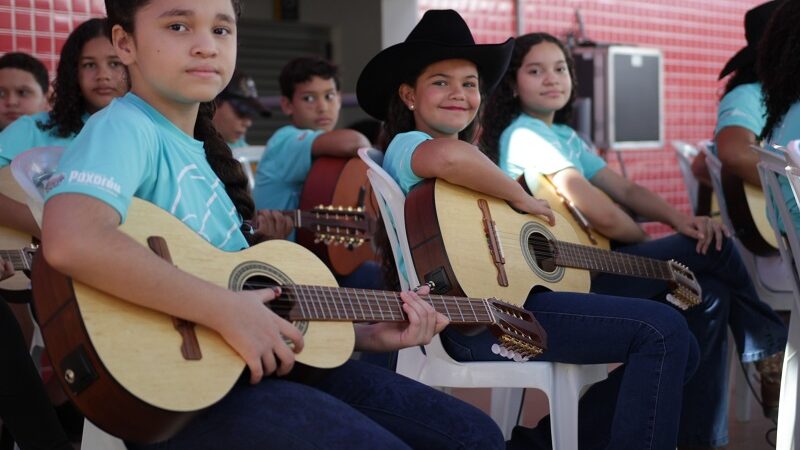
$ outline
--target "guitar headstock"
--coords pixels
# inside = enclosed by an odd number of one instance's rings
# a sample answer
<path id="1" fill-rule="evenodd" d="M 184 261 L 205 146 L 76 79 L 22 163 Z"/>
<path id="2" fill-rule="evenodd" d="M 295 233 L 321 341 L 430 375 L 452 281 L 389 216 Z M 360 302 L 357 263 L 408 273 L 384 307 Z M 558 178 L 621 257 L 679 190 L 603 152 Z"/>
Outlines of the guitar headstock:
<path id="1" fill-rule="evenodd" d="M 693 273 L 684 265 L 674 260 L 670 260 L 668 263 L 672 277 L 670 284 L 671 292 L 667 294 L 667 300 L 680 309 L 685 310 L 694 306 L 702 302 L 702 290 L 698 282 Z"/>
<path id="2" fill-rule="evenodd" d="M 376 219 L 365 212 L 363 207 L 319 205 L 303 213 L 303 226 L 314 233 L 316 243 L 322 242 L 328 245 L 343 245 L 353 249 L 372 239 L 376 226 Z"/>
<path id="3" fill-rule="evenodd" d="M 493 298 L 485 300 L 492 314 L 493 323 L 489 327 L 493 334 L 498 337 L 499 343 L 492 347 L 493 352 L 516 361 L 525 361 L 542 353 L 547 347 L 547 334 L 530 312 L 499 300 Z"/>

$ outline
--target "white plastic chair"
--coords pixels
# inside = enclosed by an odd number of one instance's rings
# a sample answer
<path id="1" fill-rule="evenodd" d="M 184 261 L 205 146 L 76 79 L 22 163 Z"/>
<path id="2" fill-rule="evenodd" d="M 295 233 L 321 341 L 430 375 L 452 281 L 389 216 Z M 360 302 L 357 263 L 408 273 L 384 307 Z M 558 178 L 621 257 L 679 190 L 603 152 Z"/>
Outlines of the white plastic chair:
<path id="1" fill-rule="evenodd" d="M 796 449 L 796 438 L 800 432 L 800 418 L 797 414 L 797 406 L 800 401 L 800 392 L 798 388 L 800 369 L 800 357 L 797 352 L 800 347 L 800 297 L 800 239 L 787 206 L 785 197 L 778 181 L 779 176 L 787 176 L 791 185 L 795 202 L 799 202 L 800 196 L 800 141 L 791 141 L 786 155 L 763 149 L 759 151 L 760 161 L 758 165 L 762 186 L 768 195 L 767 208 L 769 218 L 777 237 L 781 254 L 786 261 L 791 261 L 794 269 L 788 277 L 792 282 L 795 289 L 790 321 L 788 341 L 785 352 L 780 395 L 776 448 L 781 449 Z M 779 216 L 782 220 L 785 229 L 782 233 L 776 225 Z"/>
<path id="2" fill-rule="evenodd" d="M 22 153 L 13 159 L 11 165 L 11 170 L 15 178 L 25 192 L 28 197 L 28 206 L 37 222 L 41 228 L 42 213 L 47 184 L 54 172 L 63 151 L 63 147 L 37 147 Z M 81 445 L 81 450 L 125 450 L 126 446 L 123 441 L 101 430 L 85 419 Z"/>
<path id="3" fill-rule="evenodd" d="M 252 191 L 254 187 L 254 176 L 253 167 L 259 163 L 266 147 L 263 145 L 260 146 L 256 145 L 251 145 L 232 149 L 233 157 L 241 164 L 246 176 L 247 176 L 249 187 Z"/>
<path id="4" fill-rule="evenodd" d="M 764 257 L 756 255 L 749 251 L 739 240 L 734 237 L 734 242 L 754 285 L 757 294 L 761 300 L 768 304 L 775 310 L 789 310 L 794 297 L 789 268 L 784 262 L 785 258 L 781 255 Z M 732 384 L 734 391 L 736 417 L 740 422 L 750 421 L 752 400 L 748 386 L 747 379 L 754 379 L 754 369 L 752 365 L 745 365 L 744 371 L 740 370 L 738 360 L 734 352 L 734 345 L 729 345 L 729 359 L 731 364 Z M 722 164 L 718 157 L 712 153 L 708 146 L 704 146 L 700 149 L 705 155 L 707 165 L 719 206 L 721 219 L 729 229 L 733 229 L 722 188 L 721 171 Z"/>
<path id="5" fill-rule="evenodd" d="M 759 298 L 776 310 L 791 310 L 793 298 L 791 278 L 789 277 L 790 271 L 782 256 L 757 256 L 750 251 L 736 238 L 734 241 L 745 265 L 754 283 Z M 720 213 L 723 222 L 729 229 L 733 229 L 724 196 L 721 179 L 721 163 L 717 156 L 712 153 L 708 147 L 704 147 L 700 150 L 706 155 L 706 162 L 719 205 Z"/>
<path id="6" fill-rule="evenodd" d="M 430 344 L 424 346 L 425 354 L 418 348 L 403 349 L 398 353 L 397 372 L 431 386 L 447 387 L 492 388 L 491 415 L 508 439 L 517 419 L 517 412 L 521 406 L 522 388 L 534 388 L 543 391 L 548 397 L 551 417 L 552 447 L 562 450 L 574 450 L 578 448 L 577 428 L 578 410 L 578 400 L 584 387 L 607 378 L 608 368 L 606 364 L 590 365 L 579 365 L 543 362 L 458 362 L 451 358 L 444 349 L 437 334 Z M 367 174 L 376 196 L 396 262 L 402 254 L 407 273 L 399 273 L 402 288 L 406 290 L 411 286 L 419 285 L 407 240 L 404 219 L 404 205 L 405 197 L 397 184 L 381 167 L 383 154 L 377 150 L 364 148 L 358 151 L 359 156 L 369 167 Z"/>
<path id="7" fill-rule="evenodd" d="M 699 182 L 692 172 L 691 165 L 694 158 L 699 154 L 699 150 L 693 145 L 683 141 L 676 140 L 671 143 L 675 151 L 679 166 L 689 198 L 692 211 L 697 211 L 699 199 L 700 186 Z"/>

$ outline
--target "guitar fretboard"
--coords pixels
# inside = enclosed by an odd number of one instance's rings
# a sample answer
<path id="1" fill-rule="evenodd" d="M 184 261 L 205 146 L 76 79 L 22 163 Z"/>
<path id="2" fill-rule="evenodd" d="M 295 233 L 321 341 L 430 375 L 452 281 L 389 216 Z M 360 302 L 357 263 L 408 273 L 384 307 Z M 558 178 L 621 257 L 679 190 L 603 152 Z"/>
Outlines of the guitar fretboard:
<path id="1" fill-rule="evenodd" d="M 379 321 L 392 322 L 407 322 L 407 316 L 402 308 L 403 302 L 398 293 L 390 291 L 369 290 L 302 285 L 287 285 L 281 287 L 282 293 L 278 299 L 270 303 L 270 307 L 278 314 L 290 320 L 329 320 L 363 322 Z M 494 321 L 487 300 L 437 295 L 429 295 L 420 297 L 433 306 L 435 310 L 446 316 L 452 323 L 490 324 Z"/>
<path id="2" fill-rule="evenodd" d="M 593 247 L 561 241 L 554 241 L 555 250 L 555 265 L 608 273 L 654 279 L 669 280 L 673 279 L 671 270 L 667 262 L 649 258 L 610 251 Z"/>
<path id="3" fill-rule="evenodd" d="M 0 250 L 0 256 L 2 259 L 11 261 L 13 265 L 15 270 L 19 271 L 24 270 L 30 270 L 30 259 L 28 255 L 24 250 L 20 249 L 21 250 Z"/>

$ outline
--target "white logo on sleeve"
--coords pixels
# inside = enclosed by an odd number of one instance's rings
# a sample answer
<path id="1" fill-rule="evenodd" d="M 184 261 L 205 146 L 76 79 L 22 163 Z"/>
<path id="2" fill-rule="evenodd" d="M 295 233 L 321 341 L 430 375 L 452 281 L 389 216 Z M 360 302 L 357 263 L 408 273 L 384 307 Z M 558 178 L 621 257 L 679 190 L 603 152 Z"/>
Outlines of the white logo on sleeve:
<path id="1" fill-rule="evenodd" d="M 121 191 L 121 186 L 115 181 L 113 176 L 109 177 L 104 175 L 89 171 L 81 171 L 73 170 L 69 172 L 68 183 L 82 184 L 97 187 L 115 194 L 116 195 L 120 195 Z"/>

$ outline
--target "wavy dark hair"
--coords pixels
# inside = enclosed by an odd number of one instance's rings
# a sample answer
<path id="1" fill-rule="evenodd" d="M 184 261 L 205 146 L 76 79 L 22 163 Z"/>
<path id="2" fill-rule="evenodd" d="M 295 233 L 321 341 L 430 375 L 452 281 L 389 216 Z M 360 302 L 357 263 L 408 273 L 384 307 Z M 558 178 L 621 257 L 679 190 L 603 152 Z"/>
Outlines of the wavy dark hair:
<path id="1" fill-rule="evenodd" d="M 214 126 L 212 120 L 215 110 L 214 100 L 200 104 L 198 115 L 194 130 L 194 138 L 203 142 L 204 146 L 206 159 L 212 169 L 225 186 L 226 192 L 231 199 L 243 220 L 250 220 L 254 218 L 255 206 L 249 191 L 248 181 L 240 164 L 233 156 L 230 148 Z M 111 30 L 114 25 L 119 25 L 128 33 L 134 33 L 134 23 L 135 13 L 149 2 L 149 0 L 105 0 L 108 17 L 107 24 L 107 34 L 111 36 Z M 240 15 L 241 9 L 239 0 L 231 0 L 237 19 Z"/>
<path id="2" fill-rule="evenodd" d="M 484 153 L 495 163 L 499 163 L 499 144 L 501 134 L 522 111 L 520 98 L 515 94 L 517 73 L 530 49 L 539 44 L 546 42 L 552 43 L 558 46 L 564 54 L 572 84 L 572 90 L 567 104 L 555 113 L 554 123 L 567 123 L 572 116 L 573 106 L 577 91 L 577 83 L 574 60 L 571 54 L 564 44 L 557 38 L 547 33 L 530 33 L 516 38 L 510 62 L 505 74 L 492 94 L 488 99 L 481 119 L 482 131 L 479 146 Z"/>
<path id="3" fill-rule="evenodd" d="M 772 15 L 764 35 L 759 43 L 758 58 L 756 65 L 757 74 L 762 84 L 762 88 L 767 115 L 765 127 L 760 138 L 769 140 L 775 128 L 782 120 L 792 105 L 800 100 L 800 85 L 797 81 L 797 75 L 800 71 L 800 29 L 797 25 L 800 21 L 800 1 L 787 1 L 778 7 Z"/>
<path id="4" fill-rule="evenodd" d="M 68 137 L 78 133 L 84 126 L 82 117 L 89 107 L 80 87 L 78 74 L 81 55 L 85 44 L 96 37 L 105 37 L 105 19 L 93 18 L 84 22 L 71 32 L 62 48 L 58 65 L 56 78 L 53 84 L 54 91 L 51 100 L 52 109 L 50 113 L 50 120 L 45 123 L 37 123 L 38 127 L 42 130 L 52 130 L 58 137 Z"/>

